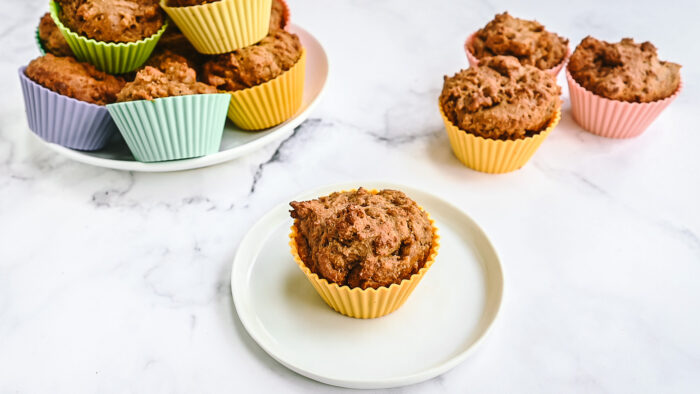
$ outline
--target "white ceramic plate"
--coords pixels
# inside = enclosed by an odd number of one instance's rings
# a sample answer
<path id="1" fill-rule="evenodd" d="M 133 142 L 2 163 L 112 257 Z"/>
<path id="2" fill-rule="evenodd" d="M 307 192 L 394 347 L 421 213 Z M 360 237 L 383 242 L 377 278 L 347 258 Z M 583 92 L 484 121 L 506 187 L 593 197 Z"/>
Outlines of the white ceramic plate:
<path id="1" fill-rule="evenodd" d="M 386 388 L 412 384 L 432 378 L 445 372 L 464 360 L 486 334 L 499 312 L 503 291 L 503 271 L 494 247 L 479 226 L 463 211 L 438 197 L 420 190 L 404 186 L 369 182 L 325 187 L 299 196 L 296 200 L 315 198 L 335 191 L 352 189 L 361 186 L 378 189 L 390 188 L 401 190 L 425 208 L 436 222 L 441 236 L 441 246 L 435 263 L 404 305 L 394 313 L 378 319 L 363 320 L 346 317 L 328 307 L 307 280 L 290 255 L 288 237 L 291 221 L 287 202 L 280 204 L 253 226 L 241 242 L 233 263 L 231 281 L 233 298 L 239 318 L 251 336 L 268 354 L 293 371 L 323 383 L 352 388 Z"/>
<path id="2" fill-rule="evenodd" d="M 240 130 L 228 119 L 226 124 L 222 142 L 219 152 L 199 158 L 153 163 L 144 163 L 135 161 L 124 141 L 120 137 L 115 139 L 102 150 L 94 152 L 77 151 L 47 142 L 37 137 L 39 141 L 55 151 L 74 160 L 95 166 L 132 171 L 159 172 L 178 171 L 198 168 L 213 165 L 234 159 L 257 149 L 275 140 L 286 137 L 300 124 L 307 119 L 321 97 L 327 82 L 329 69 L 328 58 L 321 44 L 315 37 L 305 30 L 295 25 L 291 25 L 288 29 L 298 35 L 307 52 L 306 76 L 305 80 L 304 95 L 302 106 L 297 115 L 280 125 L 263 131 L 252 132 Z"/>

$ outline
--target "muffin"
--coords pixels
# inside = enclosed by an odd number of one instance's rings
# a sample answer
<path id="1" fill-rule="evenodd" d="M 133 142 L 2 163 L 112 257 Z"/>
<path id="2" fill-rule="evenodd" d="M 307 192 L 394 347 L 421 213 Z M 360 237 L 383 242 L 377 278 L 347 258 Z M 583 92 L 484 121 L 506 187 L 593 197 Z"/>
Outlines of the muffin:
<path id="1" fill-rule="evenodd" d="M 156 0 L 121 0 L 117 1 L 99 0 L 51 0 L 50 5 L 51 16 L 78 60 L 91 63 L 100 70 L 114 74 L 130 73 L 143 65 L 153 51 L 159 39 L 167 27 L 167 22 Z"/>
<path id="2" fill-rule="evenodd" d="M 228 115 L 236 125 L 244 129 L 253 130 L 263 129 L 280 124 L 294 115 L 302 104 L 305 67 L 305 54 L 298 36 L 283 30 L 275 30 L 257 44 L 225 54 L 215 56 L 204 64 L 202 80 L 211 85 L 216 86 L 219 90 L 232 92 L 232 100 Z"/>
<path id="3" fill-rule="evenodd" d="M 152 56 L 153 57 L 157 56 L 166 51 L 176 54 L 185 58 L 189 66 L 195 69 L 199 74 L 202 66 L 207 59 L 207 56 L 202 54 L 197 51 L 177 27 L 173 24 L 171 24 L 162 36 L 157 45 Z"/>
<path id="4" fill-rule="evenodd" d="M 509 56 L 496 56 L 482 59 L 478 66 L 463 70 L 451 77 L 445 77 L 439 101 L 440 110 L 448 132 L 454 153 L 465 165 L 477 170 L 487 172 L 507 172 L 519 168 L 527 162 L 539 145 L 559 120 L 561 104 L 561 90 L 552 74 L 530 65 L 522 65 L 517 58 Z"/>
<path id="5" fill-rule="evenodd" d="M 211 55 L 230 52 L 248 46 L 252 45 L 261 40 L 269 33 L 272 0 L 164 0 L 161 4 L 164 10 L 187 38 L 200 53 Z"/>
<path id="6" fill-rule="evenodd" d="M 85 37 L 104 42 L 135 42 L 154 35 L 164 26 L 164 15 L 158 4 L 158 0 L 121 0 L 117 1 L 99 0 L 55 0 L 61 8 L 58 15 L 62 23 L 70 30 Z"/>
<path id="7" fill-rule="evenodd" d="M 26 68 L 19 69 L 19 75 L 24 97 L 27 116 L 30 129 L 44 140 L 70 148 L 82 150 L 97 150 L 102 148 L 116 132 L 116 127 L 104 105 L 115 101 L 118 93 L 125 83 L 122 79 L 99 71 L 89 64 L 79 62 L 71 57 L 58 57 L 51 54 L 47 54 L 34 60 Z"/>
<path id="8" fill-rule="evenodd" d="M 554 77 L 533 66 L 520 64 L 516 58 L 508 56 L 497 56 L 483 59 L 479 67 L 463 70 L 451 77 L 445 77 L 443 89 L 440 98 L 440 103 L 445 114 L 452 123 L 466 132 L 489 139 L 509 140 L 525 138 L 541 132 L 560 109 L 561 105 L 561 88 L 557 85 Z"/>
<path id="9" fill-rule="evenodd" d="M 659 59 L 656 47 L 649 42 L 636 43 L 630 38 L 625 38 L 616 43 L 610 43 L 588 36 L 577 46 L 567 67 L 567 76 L 572 104 L 572 110 L 575 120 L 585 129 L 599 135 L 614 138 L 628 138 L 641 134 L 666 106 L 674 99 L 681 88 L 680 65 Z"/>
<path id="10" fill-rule="evenodd" d="M 680 84 L 680 65 L 673 63 L 659 60 L 656 47 L 651 42 L 644 42 L 637 45 L 632 38 L 623 38 L 619 43 L 610 43 L 587 36 L 577 47 L 571 58 L 567 68 L 574 80 L 581 86 L 597 95 L 613 100 L 644 103 L 660 100 L 670 96 L 677 90 Z"/>
<path id="11" fill-rule="evenodd" d="M 301 43 L 297 35 L 283 30 L 276 30 L 255 45 L 240 49 L 233 52 L 216 56 L 204 64 L 203 73 L 203 80 L 221 90 L 230 91 L 235 91 L 252 87 L 274 79 L 297 63 L 301 56 L 302 48 Z"/>
<path id="12" fill-rule="evenodd" d="M 329 305 L 339 312 L 354 317 L 378 317 L 392 312 L 402 304 L 433 262 L 438 249 L 438 239 L 434 225 L 427 213 L 401 191 L 392 190 L 370 191 L 361 188 L 357 190 L 340 192 L 308 201 L 290 203 L 294 220 L 291 236 L 292 253 L 303 272 Z M 352 300 L 348 303 L 335 302 L 340 298 Z M 335 293 L 338 297 L 328 296 Z"/>
<path id="13" fill-rule="evenodd" d="M 41 17 L 38 29 L 38 35 L 41 45 L 45 52 L 58 56 L 73 56 L 73 52 L 51 17 L 50 13 L 46 13 Z"/>
<path id="14" fill-rule="evenodd" d="M 218 92 L 216 88 L 210 85 L 196 81 L 196 74 L 195 70 L 187 66 L 187 62 L 181 62 L 166 58 L 156 65 L 160 68 L 148 66 L 138 72 L 134 81 L 127 83 L 117 96 L 117 101 L 122 102 L 138 100 L 152 100 L 159 98 L 197 94 L 214 94 Z"/>
<path id="15" fill-rule="evenodd" d="M 174 63 L 178 63 L 194 69 L 190 64 L 189 60 L 185 57 L 178 54 L 170 50 L 166 49 L 158 52 L 151 56 L 146 63 L 144 67 L 148 66 L 156 68 L 164 72 Z"/>
<path id="16" fill-rule="evenodd" d="M 284 29 L 288 23 L 289 17 L 289 10 L 286 3 L 282 0 L 273 0 L 272 3 L 271 13 L 269 27 L 271 31 L 278 29 Z"/>
<path id="17" fill-rule="evenodd" d="M 487 25 L 472 35 L 468 40 L 466 46 L 467 54 L 471 64 L 476 65 L 480 59 L 501 55 L 517 57 L 521 64 L 534 66 L 542 70 L 548 70 L 556 75 L 560 70 L 568 54 L 568 40 L 544 29 L 544 26 L 536 21 L 531 21 L 513 17 L 505 12 L 496 16 Z"/>
<path id="18" fill-rule="evenodd" d="M 117 103 L 106 106 L 135 158 L 140 161 L 149 162 L 184 159 L 202 156 L 218 152 L 222 137 L 230 95 L 218 93 L 217 88 L 197 81 L 195 70 L 187 65 L 186 59 L 171 53 L 165 53 L 150 59 L 151 66 L 146 66 L 137 73 L 133 82 L 127 83 L 117 96 Z"/>
<path id="19" fill-rule="evenodd" d="M 116 101 L 117 95 L 125 83 L 123 79 L 100 71 L 90 64 L 81 62 L 71 57 L 58 57 L 51 54 L 47 54 L 30 62 L 25 71 L 27 77 L 44 87 L 61 95 L 97 105 L 105 105 Z"/>

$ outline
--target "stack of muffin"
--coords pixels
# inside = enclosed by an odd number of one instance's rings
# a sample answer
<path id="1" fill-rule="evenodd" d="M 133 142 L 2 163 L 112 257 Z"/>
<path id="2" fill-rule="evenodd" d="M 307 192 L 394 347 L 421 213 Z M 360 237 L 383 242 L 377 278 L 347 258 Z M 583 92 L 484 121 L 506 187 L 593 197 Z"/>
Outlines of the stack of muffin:
<path id="1" fill-rule="evenodd" d="M 519 169 L 529 160 L 540 145 L 558 123 L 561 116 L 561 89 L 556 82 L 556 76 L 566 63 L 569 53 L 568 40 L 546 30 L 540 23 L 513 17 L 506 12 L 498 15 L 484 27 L 467 38 L 465 49 L 470 68 L 445 79 L 439 105 L 453 151 L 460 161 L 470 168 L 487 173 L 503 173 Z M 587 36 L 574 52 L 567 68 L 567 76 L 574 119 L 586 130 L 605 137 L 627 138 L 639 135 L 677 95 L 681 88 L 679 65 L 659 60 L 654 46 L 648 42 L 637 44 L 627 38 L 613 45 Z"/>
<path id="2" fill-rule="evenodd" d="M 19 70 L 30 128 L 45 140 L 78 150 L 97 150 L 103 147 L 118 129 L 136 159 L 147 162 L 181 159 L 202 156 L 218 152 L 227 115 L 240 129 L 259 130 L 280 124 L 293 116 L 301 106 L 305 71 L 305 53 L 298 36 L 284 29 L 289 21 L 289 11 L 284 0 L 164 0 L 159 4 L 157 0 L 55 0 L 50 3 L 50 12 L 42 17 L 37 32 L 37 40 L 43 55 Z"/>

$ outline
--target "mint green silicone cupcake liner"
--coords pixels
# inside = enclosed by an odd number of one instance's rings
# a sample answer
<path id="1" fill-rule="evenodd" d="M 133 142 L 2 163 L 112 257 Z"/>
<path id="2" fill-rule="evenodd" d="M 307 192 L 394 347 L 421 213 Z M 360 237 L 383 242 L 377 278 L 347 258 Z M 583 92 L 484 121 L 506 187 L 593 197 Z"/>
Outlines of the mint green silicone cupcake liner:
<path id="1" fill-rule="evenodd" d="M 60 7 L 52 0 L 49 7 L 52 18 L 63 35 L 78 60 L 91 63 L 99 70 L 113 74 L 127 73 L 135 70 L 145 63 L 168 25 L 167 19 L 161 29 L 153 35 L 140 41 L 125 43 L 115 43 L 98 41 L 81 36 L 67 28 L 60 20 L 58 16 Z"/>
<path id="2" fill-rule="evenodd" d="M 139 161 L 146 162 L 164 161 L 198 157 L 218 152 L 220 147 L 229 104 L 231 99 L 230 94 L 224 93 L 179 96 L 108 104 L 107 108 L 135 158 Z"/>

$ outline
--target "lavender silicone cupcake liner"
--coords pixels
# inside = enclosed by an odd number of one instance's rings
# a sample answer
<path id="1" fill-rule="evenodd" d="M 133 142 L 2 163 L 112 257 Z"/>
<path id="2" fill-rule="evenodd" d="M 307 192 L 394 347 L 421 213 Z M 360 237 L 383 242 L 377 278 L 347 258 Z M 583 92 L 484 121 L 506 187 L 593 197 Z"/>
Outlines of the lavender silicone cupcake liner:
<path id="1" fill-rule="evenodd" d="M 29 79 L 25 74 L 26 67 L 21 67 L 18 72 L 22 88 L 29 127 L 34 133 L 46 141 L 77 150 L 97 150 L 102 148 L 118 130 L 106 107 L 77 100 L 73 98 L 61 95 L 46 88 Z"/>

